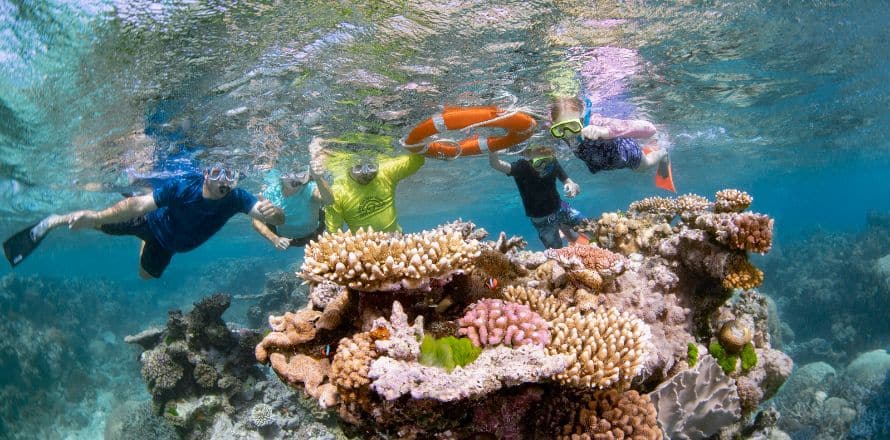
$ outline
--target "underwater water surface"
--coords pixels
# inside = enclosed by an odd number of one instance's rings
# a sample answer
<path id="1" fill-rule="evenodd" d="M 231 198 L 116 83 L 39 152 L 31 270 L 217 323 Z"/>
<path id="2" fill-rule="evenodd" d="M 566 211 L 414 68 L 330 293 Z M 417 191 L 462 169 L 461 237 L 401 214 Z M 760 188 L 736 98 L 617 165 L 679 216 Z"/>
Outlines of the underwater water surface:
<path id="1" fill-rule="evenodd" d="M 890 348 L 890 112 L 889 9 L 880 1 L 741 2 L 463 1 L 271 2 L 267 1 L 0 1 L 0 235 L 7 237 L 48 214 L 107 207 L 133 188 L 132 176 L 199 170 L 223 160 L 242 171 L 241 187 L 258 193 L 267 170 L 306 167 L 311 138 L 370 134 L 387 138 L 349 153 L 403 154 L 399 141 L 413 126 L 448 105 L 511 105 L 536 115 L 546 125 L 552 93 L 563 88 L 590 99 L 603 114 L 651 120 L 666 137 L 678 193 L 711 196 L 723 188 L 739 188 L 755 197 L 751 209 L 776 219 L 772 252 L 751 258 L 765 273 L 761 292 L 773 299 L 780 324 L 772 345 L 790 355 L 796 366 L 824 383 L 788 386 L 771 402 L 782 414 L 781 427 L 793 438 L 890 438 L 890 410 L 886 405 L 890 360 L 885 351 L 864 359 L 873 389 L 862 389 L 848 380 L 860 355 Z M 167 321 L 169 309 L 189 310 L 202 298 L 220 291 L 234 296 L 224 319 L 241 326 L 253 326 L 250 308 L 303 262 L 302 248 L 280 252 L 253 231 L 247 217 L 237 215 L 214 237 L 194 251 L 177 255 L 161 280 L 142 281 L 137 277 L 138 239 L 54 230 L 21 266 L 0 266 L 0 438 L 133 438 L 109 433 L 109 420 L 151 399 L 140 373 L 139 353 L 122 338 Z M 485 157 L 462 157 L 454 161 L 431 160 L 398 186 L 396 202 L 403 231 L 416 232 L 461 218 L 496 234 L 523 235 L 533 251 L 543 250 L 511 179 L 491 169 Z M 569 203 L 592 219 L 646 197 L 670 195 L 652 185 L 652 175 L 621 170 L 591 174 L 573 154 L 562 151 L 559 160 L 582 192 Z M 822 425 L 805 399 L 835 404 L 825 413 L 844 414 Z M 562 146 L 540 130 L 526 145 Z"/>

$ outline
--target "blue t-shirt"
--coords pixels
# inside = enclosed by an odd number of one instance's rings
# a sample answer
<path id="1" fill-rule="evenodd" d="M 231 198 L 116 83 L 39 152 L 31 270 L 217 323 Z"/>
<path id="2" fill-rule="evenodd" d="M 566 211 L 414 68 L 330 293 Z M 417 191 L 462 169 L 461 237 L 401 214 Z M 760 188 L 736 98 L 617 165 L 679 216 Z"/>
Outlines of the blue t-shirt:
<path id="1" fill-rule="evenodd" d="M 160 244 L 169 251 L 176 252 L 190 251 L 205 242 L 221 228 L 236 213 L 248 213 L 257 201 L 253 195 L 237 187 L 222 199 L 214 200 L 204 198 L 202 192 L 204 177 L 200 174 L 189 174 L 179 178 L 170 180 L 155 189 L 153 193 L 154 200 L 158 208 L 146 215 L 149 227 Z"/>

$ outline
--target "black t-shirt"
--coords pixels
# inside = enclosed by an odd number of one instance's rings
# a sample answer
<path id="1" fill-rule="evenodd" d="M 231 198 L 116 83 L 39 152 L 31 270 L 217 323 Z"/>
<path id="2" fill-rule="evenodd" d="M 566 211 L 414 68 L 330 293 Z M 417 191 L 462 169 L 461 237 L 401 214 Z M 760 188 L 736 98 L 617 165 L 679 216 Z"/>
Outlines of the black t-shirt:
<path id="1" fill-rule="evenodd" d="M 558 161 L 554 166 L 554 170 L 546 177 L 540 177 L 527 159 L 521 159 L 511 164 L 509 175 L 513 177 L 518 187 L 527 217 L 543 217 L 554 213 L 559 209 L 561 200 L 556 185 L 556 178 L 564 181 L 568 178 Z"/>

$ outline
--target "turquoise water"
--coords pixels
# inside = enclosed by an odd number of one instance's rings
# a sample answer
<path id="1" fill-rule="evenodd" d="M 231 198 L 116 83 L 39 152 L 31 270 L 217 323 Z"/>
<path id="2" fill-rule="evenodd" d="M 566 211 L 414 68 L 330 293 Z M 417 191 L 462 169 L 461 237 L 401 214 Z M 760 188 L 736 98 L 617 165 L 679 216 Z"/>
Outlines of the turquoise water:
<path id="1" fill-rule="evenodd" d="M 817 231 L 852 247 L 865 231 L 868 212 L 890 214 L 890 111 L 890 63 L 886 62 L 889 11 L 883 2 L 859 1 L 673 3 L 669 2 L 367 2 L 363 4 L 316 2 L 9 2 L 0 0 L 0 235 L 6 236 L 50 213 L 105 206 L 119 200 L 129 172 L 170 171 L 227 159 L 245 171 L 244 188 L 257 191 L 265 169 L 306 164 L 310 138 L 358 131 L 400 137 L 442 106 L 516 102 L 539 114 L 547 114 L 547 89 L 554 72 L 582 84 L 587 94 L 600 98 L 605 110 L 649 119 L 670 135 L 674 176 L 679 192 L 709 195 L 722 188 L 739 188 L 755 196 L 753 209 L 776 218 L 775 246 L 767 261 L 765 292 L 777 298 L 782 314 L 808 316 L 807 304 L 783 297 L 784 291 L 804 288 L 806 279 L 778 272 L 778 268 L 809 263 L 783 260 L 791 255 L 820 259 Z M 245 218 L 235 218 L 215 237 L 195 251 L 177 256 L 161 281 L 142 282 L 136 278 L 136 239 L 56 231 L 15 271 L 3 264 L 0 277 L 45 281 L 46 294 L 63 302 L 88 297 L 96 280 L 112 310 L 84 310 L 64 323 L 4 304 L 5 332 L 53 327 L 65 332 L 81 327 L 76 342 L 106 338 L 109 347 L 70 351 L 79 368 L 121 362 L 128 365 L 101 382 L 82 379 L 95 392 L 68 392 L 65 403 L 45 404 L 65 394 L 67 376 L 51 376 L 24 384 L 24 373 L 0 384 L 9 393 L 36 390 L 19 411 L 3 410 L 0 437 L 45 438 L 92 438 L 102 431 L 102 411 L 109 411 L 111 396 L 146 398 L 135 358 L 120 342 L 122 336 L 165 321 L 167 309 L 182 308 L 219 289 L 246 296 L 263 290 L 264 274 L 299 263 L 302 251 L 278 252 L 256 235 Z M 492 171 L 484 158 L 463 158 L 453 162 L 431 161 L 398 187 L 398 205 L 403 229 L 413 232 L 461 217 L 489 230 L 528 237 L 532 249 L 541 249 L 510 179 Z M 657 193 L 648 175 L 619 171 L 590 175 L 579 161 L 567 155 L 562 164 L 583 191 L 571 204 L 591 216 L 625 207 L 631 202 Z M 890 311 L 887 299 L 871 305 L 875 315 L 850 313 L 852 330 L 863 334 L 856 352 L 888 347 L 890 331 L 878 313 Z M 858 300 L 854 282 L 841 270 L 832 276 L 851 304 Z M 13 371 L 24 355 L 7 349 L 0 360 L 0 370 Z M 226 317 L 243 323 L 245 306 L 236 304 Z M 868 258 L 890 254 L 879 237 Z M 843 367 L 855 352 L 824 360 Z M 796 329 L 798 344 L 817 333 Z M 4 301 L 24 302 L 16 291 Z M 70 408 L 81 406 L 85 414 L 75 417 Z"/>

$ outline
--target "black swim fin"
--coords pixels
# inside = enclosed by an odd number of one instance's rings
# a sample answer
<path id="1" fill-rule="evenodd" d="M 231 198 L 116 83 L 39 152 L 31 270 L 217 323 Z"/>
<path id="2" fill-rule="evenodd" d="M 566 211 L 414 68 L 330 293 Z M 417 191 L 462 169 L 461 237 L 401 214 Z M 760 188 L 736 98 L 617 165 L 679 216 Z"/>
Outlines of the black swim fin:
<path id="1" fill-rule="evenodd" d="M 8 238 L 3 244 L 4 253 L 6 258 L 10 263 L 14 267 L 23 261 L 40 243 L 46 235 L 46 234 L 34 240 L 31 235 L 31 230 L 41 222 L 37 222 L 29 226 Z"/>

